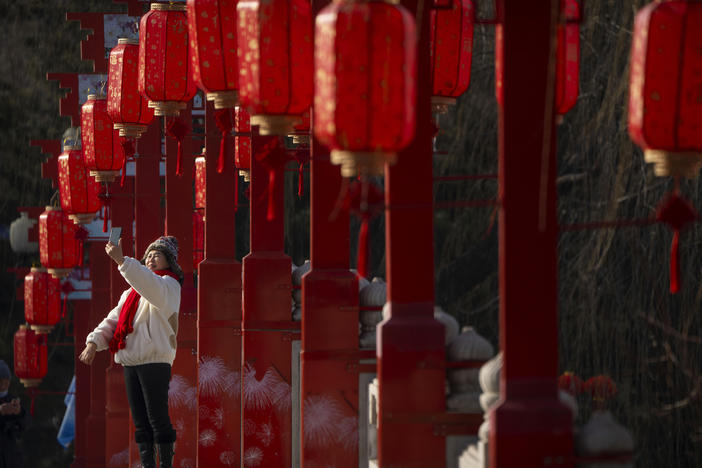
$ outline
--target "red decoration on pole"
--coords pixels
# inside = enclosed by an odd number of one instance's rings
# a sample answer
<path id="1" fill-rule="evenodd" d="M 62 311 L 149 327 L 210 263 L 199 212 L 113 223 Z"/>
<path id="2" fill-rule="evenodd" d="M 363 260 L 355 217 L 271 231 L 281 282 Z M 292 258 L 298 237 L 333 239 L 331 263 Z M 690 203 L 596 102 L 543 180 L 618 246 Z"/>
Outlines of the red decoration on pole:
<path id="1" fill-rule="evenodd" d="M 698 216 L 696 211 L 692 205 L 686 200 L 680 197 L 676 189 L 673 193 L 659 205 L 656 217 L 658 221 L 666 223 L 673 229 L 674 233 L 671 246 L 670 261 L 670 290 L 671 294 L 676 294 L 680 289 L 680 282 L 679 241 L 681 231 L 690 223 L 696 221 Z"/>
<path id="2" fill-rule="evenodd" d="M 674 176 L 695 177 L 702 165 L 702 133 L 699 129 L 702 125 L 702 54 L 698 53 L 702 45 L 702 35 L 698 26 L 702 21 L 702 2 L 687 0 L 676 0 L 650 3 L 638 12 L 635 19 L 630 66 L 630 82 L 628 127 L 631 139 L 643 149 L 646 162 L 654 164 L 654 173 L 659 176 Z"/>
<path id="3" fill-rule="evenodd" d="M 582 393 L 584 389 L 584 383 L 582 379 L 574 373 L 570 372 L 564 372 L 558 379 L 558 385 L 559 389 L 567 392 L 573 396 L 576 396 Z"/>
<path id="4" fill-rule="evenodd" d="M 183 140 L 190 130 L 190 126 L 184 121 L 174 116 L 168 120 L 166 127 L 166 133 L 170 136 L 176 139 L 178 144 L 177 149 L 176 172 L 178 176 L 182 175 L 182 161 L 183 155 L 182 146 Z"/>
<path id="5" fill-rule="evenodd" d="M 108 193 L 102 193 L 98 195 L 100 202 L 102 206 L 102 213 L 103 223 L 102 232 L 107 233 L 110 216 L 110 197 Z"/>
<path id="6" fill-rule="evenodd" d="M 112 121 L 107 111 L 107 102 L 105 98 L 90 94 L 81 109 L 81 136 L 85 165 L 98 182 L 112 182 L 118 175 L 125 161 L 123 152 L 115 151 L 116 143 L 116 137 Z"/>
<path id="7" fill-rule="evenodd" d="M 341 166 L 342 175 L 347 178 L 360 174 L 382 174 L 385 163 L 394 164 L 397 151 L 406 147 L 413 138 L 415 129 L 416 71 L 416 36 L 415 19 L 404 7 L 386 2 L 344 2 L 333 3 L 321 10 L 316 19 L 315 42 L 315 60 L 314 131 L 317 138 L 331 149 L 331 162 Z"/>
<path id="8" fill-rule="evenodd" d="M 133 39 L 119 38 L 118 45 L 110 51 L 108 83 L 107 112 L 112 120 L 114 129 L 119 130 L 120 137 L 139 138 L 147 129 L 154 117 L 154 111 L 148 105 L 148 100 L 141 95 L 138 89 L 139 65 L 139 42 Z"/>
<path id="9" fill-rule="evenodd" d="M 557 121 L 561 121 L 563 116 L 575 105 L 579 94 L 580 37 L 580 28 L 579 23 L 581 14 L 579 2 L 575 0 L 561 0 L 561 9 L 562 21 L 557 30 L 558 37 L 556 55 L 556 86 L 555 103 L 557 116 Z"/>
<path id="10" fill-rule="evenodd" d="M 235 108 L 235 166 L 237 167 L 239 175 L 244 177 L 245 182 L 250 182 L 251 156 L 251 130 L 250 117 L 247 111 L 242 107 L 239 106 Z"/>
<path id="11" fill-rule="evenodd" d="M 153 108 L 156 116 L 177 115 L 194 96 L 197 90 L 189 69 L 190 65 L 188 54 L 189 42 L 185 4 L 173 4 L 151 3 L 151 10 L 142 17 L 140 22 L 139 53 L 139 69 L 138 88 L 140 93 L 149 100 L 148 106 Z"/>
<path id="12" fill-rule="evenodd" d="M 215 109 L 234 108 L 238 104 L 239 72 L 237 65 L 237 38 L 236 33 L 238 0 L 187 0 L 187 13 L 190 42 L 190 54 L 193 78 L 198 87 L 206 92 L 207 100 L 214 101 Z"/>
<path id="13" fill-rule="evenodd" d="M 40 261 L 52 276 L 62 278 L 68 275 L 79 263 L 79 247 L 76 238 L 77 227 L 68 217 L 66 213 L 59 208 L 48 206 L 39 218 Z"/>
<path id="14" fill-rule="evenodd" d="M 49 274 L 45 268 L 32 267 L 30 273 L 25 276 L 24 282 L 25 319 L 32 329 L 38 333 L 49 333 L 55 325 L 59 322 L 61 317 L 60 290 L 60 281 Z"/>
<path id="15" fill-rule="evenodd" d="M 584 385 L 584 391 L 590 394 L 597 409 L 605 409 L 607 400 L 612 399 L 618 392 L 615 382 L 609 376 L 603 375 L 597 375 L 587 380 Z"/>
<path id="16" fill-rule="evenodd" d="M 232 120 L 231 109 L 227 108 L 223 108 L 215 111 L 215 123 L 221 134 L 220 139 L 220 147 L 217 168 L 217 172 L 221 174 L 224 169 L 224 158 L 226 146 L 226 139 L 235 124 Z"/>
<path id="17" fill-rule="evenodd" d="M 62 209 L 75 224 L 84 224 L 92 222 L 100 206 L 98 195 L 101 189 L 100 184 L 94 178 L 89 176 L 88 170 L 84 164 L 81 150 L 74 146 L 67 145 L 58 159 L 59 189 Z"/>
<path id="18" fill-rule="evenodd" d="M 204 155 L 205 148 L 203 148 L 203 154 L 195 159 L 195 210 L 205 209 L 206 191 L 206 159 Z"/>
<path id="19" fill-rule="evenodd" d="M 470 82 L 473 45 L 473 38 L 475 15 L 473 0 L 453 0 L 450 7 L 445 9 L 432 9 L 430 23 L 430 51 L 431 57 L 432 107 L 435 112 L 445 113 L 450 105 L 454 105 L 457 98 L 468 89 Z"/>
<path id="20" fill-rule="evenodd" d="M 259 125 L 261 135 L 284 135 L 292 132 L 295 124 L 301 122 L 300 114 L 308 110 L 312 102 L 313 82 L 313 67 L 312 16 L 310 2 L 303 0 L 257 0 L 238 3 L 237 7 L 238 21 L 237 34 L 238 42 L 240 102 L 252 114 L 252 125 Z"/>
<path id="21" fill-rule="evenodd" d="M 14 350 L 15 374 L 24 386 L 30 388 L 38 386 L 41 381 L 46 375 L 48 368 L 48 351 L 46 339 L 46 335 L 37 333 L 26 325 L 20 325 L 19 329 L 14 336 Z"/>
<path id="22" fill-rule="evenodd" d="M 359 276 L 363 278 L 369 278 L 368 263 L 369 247 L 368 249 L 369 226 L 371 219 L 383 212 L 384 202 L 384 193 L 366 179 L 353 181 L 349 187 L 344 202 L 344 208 L 359 217 L 361 221 L 358 239 L 357 257 L 356 268 Z"/>

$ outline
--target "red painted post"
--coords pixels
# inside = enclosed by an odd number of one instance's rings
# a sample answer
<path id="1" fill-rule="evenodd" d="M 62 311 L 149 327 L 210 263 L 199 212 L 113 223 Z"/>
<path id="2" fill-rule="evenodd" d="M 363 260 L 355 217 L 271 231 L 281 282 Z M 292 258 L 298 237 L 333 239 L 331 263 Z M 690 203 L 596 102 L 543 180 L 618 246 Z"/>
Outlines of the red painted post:
<path id="1" fill-rule="evenodd" d="M 423 20 L 416 26 L 419 39 L 417 50 L 417 87 L 416 133 L 413 142 L 404 150 L 399 152 L 396 164 L 385 169 L 386 235 L 388 302 L 390 316 L 378 326 L 377 357 L 378 361 L 379 403 L 378 452 L 380 467 L 445 467 L 445 437 L 435 434 L 432 415 L 445 411 L 444 327 L 434 319 L 434 276 L 432 184 L 432 141 L 430 112 L 429 11 L 420 14 L 416 0 L 406 0 L 401 3 L 414 15 Z"/>
<path id="2" fill-rule="evenodd" d="M 82 350 L 90 323 L 88 319 L 90 314 L 91 306 L 91 301 L 83 299 L 71 301 L 73 310 L 74 335 L 76 339 L 76 346 L 74 346 L 75 358 L 75 393 L 84 397 L 75 399 L 75 417 L 74 458 L 71 468 L 84 468 L 88 465 L 86 455 L 89 448 L 88 441 L 90 434 L 87 430 L 87 422 L 90 411 L 90 400 L 86 397 L 90 394 L 91 368 L 80 363 L 78 356 Z M 89 442 L 97 442 L 95 439 Z"/>
<path id="3" fill-rule="evenodd" d="M 241 263 L 235 260 L 235 253 L 234 178 L 239 177 L 234 166 L 234 157 L 231 137 L 227 138 L 223 172 L 217 174 L 220 134 L 215 123 L 213 103 L 208 101 L 206 109 L 205 140 L 207 158 L 206 167 L 205 234 L 205 257 L 198 267 L 198 378 L 199 384 L 197 433 L 202 443 L 198 444 L 197 462 L 200 467 L 222 465 L 222 460 L 231 461 L 232 466 L 239 463 L 241 451 L 241 336 L 242 296 Z"/>
<path id="4" fill-rule="evenodd" d="M 573 452 L 571 413 L 558 401 L 557 384 L 558 349 L 557 274 L 556 159 L 554 97 L 556 23 L 560 1 L 530 2 L 500 0 L 497 13 L 502 20 L 497 33 L 503 35 L 503 105 L 500 109 L 499 136 L 499 180 L 501 204 L 499 214 L 500 344 L 504 361 L 501 376 L 501 401 L 490 414 L 490 463 L 492 467 L 537 466 L 557 465 L 571 468 Z M 524 37 L 529 37 L 529 47 L 524 47 Z"/>
<path id="5" fill-rule="evenodd" d="M 196 340 L 196 293 L 193 280 L 192 255 L 192 229 L 193 189 L 194 162 L 190 132 L 182 140 L 182 175 L 176 175 L 178 143 L 172 136 L 166 136 L 165 234 L 174 236 L 178 239 L 179 253 L 179 263 L 185 275 L 185 279 L 181 289 L 181 303 L 179 317 L 178 346 L 175 360 L 172 367 L 171 388 L 170 392 L 177 392 L 180 397 L 192 390 L 193 398 L 197 387 Z M 194 463 L 196 457 L 197 443 L 196 427 L 197 423 L 196 404 L 192 398 L 169 398 L 169 406 L 173 425 L 177 432 L 176 452 L 174 465 Z M 191 127 L 191 110 L 190 106 L 177 117 Z"/>
<path id="6" fill-rule="evenodd" d="M 276 216 L 271 219 L 267 217 L 269 171 L 256 157 L 258 151 L 276 137 L 262 137 L 258 135 L 258 126 L 252 126 L 252 148 L 250 194 L 250 252 L 243 260 L 243 315 L 242 328 L 243 350 L 242 389 L 242 407 L 243 431 L 242 466 L 291 466 L 292 425 L 291 368 L 292 341 L 299 338 L 299 324 L 291 321 L 291 260 L 284 252 L 284 193 L 284 170 L 282 166 L 275 167 L 275 184 L 273 191 Z"/>
<path id="7" fill-rule="evenodd" d="M 106 390 L 105 381 L 105 374 L 111 357 L 108 352 L 97 353 L 91 367 L 76 363 L 76 374 L 82 368 L 89 370 L 89 385 L 88 392 L 77 390 L 76 406 L 89 395 L 88 402 L 89 410 L 84 427 L 86 432 L 83 438 L 85 446 L 85 467 L 90 468 L 97 468 L 105 466 L 106 431 L 105 420 Z M 74 319 L 76 350 L 77 354 L 82 351 L 86 336 L 96 324 L 100 322 L 111 308 L 109 272 L 111 261 L 104 251 L 104 246 L 102 242 L 90 242 L 89 247 L 89 261 L 91 285 L 91 298 L 89 315 L 86 319 L 84 325 Z M 80 434 L 76 433 L 77 439 Z"/>

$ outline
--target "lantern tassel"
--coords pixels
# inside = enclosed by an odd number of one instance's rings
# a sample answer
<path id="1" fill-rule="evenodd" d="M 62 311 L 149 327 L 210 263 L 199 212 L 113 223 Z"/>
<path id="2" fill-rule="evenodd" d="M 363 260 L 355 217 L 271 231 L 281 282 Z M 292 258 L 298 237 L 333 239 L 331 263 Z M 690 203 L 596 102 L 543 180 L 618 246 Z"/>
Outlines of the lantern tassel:
<path id="1" fill-rule="evenodd" d="M 302 197 L 304 192 L 304 162 L 300 162 L 298 168 L 298 197 Z"/>
<path id="2" fill-rule="evenodd" d="M 276 170 L 271 168 L 269 171 L 268 194 L 267 221 L 272 221 L 276 218 L 275 195 Z"/>
<path id="3" fill-rule="evenodd" d="M 182 176 L 182 143 L 184 138 L 190 130 L 190 128 L 186 123 L 179 119 L 174 117 L 168 122 L 166 131 L 169 135 L 177 140 L 178 144 L 176 167 L 176 176 Z"/>
<path id="4" fill-rule="evenodd" d="M 79 258 L 79 265 L 82 269 L 83 265 L 84 249 L 84 242 L 88 235 L 88 231 L 80 226 L 76 231 L 75 236 L 78 244 L 77 247 Z"/>
<path id="5" fill-rule="evenodd" d="M 679 251 L 679 243 L 680 231 L 675 229 L 671 246 L 670 263 L 670 290 L 671 294 L 677 294 L 680 289 L 680 274 Z"/>
<path id="6" fill-rule="evenodd" d="M 122 170 L 120 182 L 120 187 L 124 187 L 125 182 L 126 178 L 126 171 L 127 161 L 125 158 L 122 168 Z"/>
<path id="7" fill-rule="evenodd" d="M 370 215 L 364 214 L 362 218 L 358 241 L 357 262 L 357 271 L 359 276 L 363 278 L 368 278 L 368 243 L 369 227 Z"/>
<path id="8" fill-rule="evenodd" d="M 178 141 L 177 153 L 176 170 L 176 176 L 182 176 L 182 141 Z"/>
<path id="9" fill-rule="evenodd" d="M 220 149 L 217 168 L 217 173 L 222 173 L 224 170 L 224 159 L 226 147 L 226 142 L 227 136 L 233 127 L 231 112 L 231 109 L 227 108 L 215 111 L 215 122 L 221 134 L 220 143 Z"/>
<path id="10" fill-rule="evenodd" d="M 100 194 L 99 196 L 103 209 L 103 226 L 102 231 L 106 234 L 108 225 L 110 212 L 109 211 L 109 194 Z"/>
<path id="11" fill-rule="evenodd" d="M 226 142 L 226 133 L 222 133 L 221 135 L 220 142 L 220 147 L 217 168 L 217 173 L 221 174 L 224 170 L 224 161 Z"/>
<path id="12" fill-rule="evenodd" d="M 239 201 L 239 177 L 238 173 L 235 173 L 235 177 L 234 196 L 234 212 L 236 213 L 238 209 Z"/>

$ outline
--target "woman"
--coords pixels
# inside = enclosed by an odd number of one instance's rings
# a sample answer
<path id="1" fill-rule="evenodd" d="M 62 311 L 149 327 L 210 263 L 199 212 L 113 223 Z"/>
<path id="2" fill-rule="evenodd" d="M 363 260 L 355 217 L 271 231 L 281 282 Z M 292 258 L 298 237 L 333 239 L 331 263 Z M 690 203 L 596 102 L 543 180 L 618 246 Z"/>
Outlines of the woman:
<path id="1" fill-rule="evenodd" d="M 172 468 L 176 433 L 172 426 L 168 411 L 168 391 L 172 364 L 176 353 L 181 287 L 184 276 L 177 262 L 177 238 L 162 236 L 149 245 L 141 261 L 123 255 L 121 238 L 118 246 L 108 242 L 105 248 L 106 252 L 118 265 L 118 269 L 131 288 L 123 292 L 117 305 L 86 339 L 86 346 L 78 359 L 90 366 L 97 351 L 108 349 L 114 354 L 114 361 L 123 365 L 127 395 L 135 428 L 135 436 L 143 467 L 150 468 L 155 467 L 155 447 L 159 454 L 161 468 Z"/>

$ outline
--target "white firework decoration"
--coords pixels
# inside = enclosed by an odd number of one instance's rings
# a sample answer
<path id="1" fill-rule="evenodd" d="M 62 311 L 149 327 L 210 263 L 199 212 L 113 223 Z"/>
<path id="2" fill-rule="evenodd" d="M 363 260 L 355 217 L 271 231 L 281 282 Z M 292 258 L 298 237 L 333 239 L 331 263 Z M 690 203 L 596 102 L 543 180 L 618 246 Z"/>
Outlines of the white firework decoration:
<path id="1" fill-rule="evenodd" d="M 213 397 L 217 396 L 223 392 L 227 386 L 226 381 L 227 375 L 230 371 L 221 357 L 215 356 L 203 356 L 200 361 L 198 368 L 198 378 L 200 395 L 206 397 Z"/>
<path id="2" fill-rule="evenodd" d="M 244 433 L 245 436 L 249 436 L 255 434 L 256 432 L 256 425 L 255 421 L 247 419 L 248 420 L 245 420 L 243 425 Z"/>
<path id="3" fill-rule="evenodd" d="M 112 455 L 109 462 L 109 466 L 123 466 L 129 463 L 129 447 L 119 452 Z"/>
<path id="4" fill-rule="evenodd" d="M 239 399 L 241 394 L 241 376 L 240 372 L 236 371 L 231 371 L 226 374 L 224 381 L 224 386 L 223 390 L 228 396 L 234 398 Z"/>
<path id="5" fill-rule="evenodd" d="M 193 459 L 189 458 L 185 458 L 181 460 L 180 464 L 180 468 L 195 468 L 195 463 Z"/>
<path id="6" fill-rule="evenodd" d="M 235 453 L 231 451 L 225 451 L 220 454 L 219 459 L 222 464 L 228 466 L 232 466 L 236 465 L 238 461 Z"/>
<path id="7" fill-rule="evenodd" d="M 247 363 L 244 368 L 243 377 L 243 382 L 244 404 L 247 409 L 260 410 L 269 407 L 275 403 L 280 396 L 281 391 L 280 386 L 281 381 L 285 383 L 278 372 L 272 366 L 267 370 L 261 380 L 256 379 L 256 372 L 252 365 Z"/>
<path id="8" fill-rule="evenodd" d="M 224 425 L 225 411 L 221 408 L 216 408 L 212 413 L 209 419 L 214 425 L 217 429 L 221 429 Z"/>
<path id="9" fill-rule="evenodd" d="M 334 398 L 324 395 L 310 395 L 304 401 L 304 442 L 311 447 L 322 447 L 330 445 L 337 440 L 339 430 L 338 423 L 344 416 L 342 407 Z"/>
<path id="10" fill-rule="evenodd" d="M 198 408 L 199 419 L 201 420 L 208 419 L 211 417 L 211 412 L 209 408 L 201 404 Z"/>
<path id="11" fill-rule="evenodd" d="M 169 395 L 169 405 L 175 407 L 184 406 L 190 409 L 194 409 L 196 403 L 195 399 L 197 392 L 196 388 L 190 385 L 188 380 L 184 377 L 178 374 L 172 376 L 169 386 L 168 397 Z"/>
<path id="12" fill-rule="evenodd" d="M 199 438 L 199 445 L 203 447 L 210 447 L 215 444 L 216 438 L 216 432 L 210 429 L 205 430 L 201 431 Z"/>
<path id="13" fill-rule="evenodd" d="M 185 422 L 182 420 L 184 419 L 177 419 L 173 424 L 174 429 L 178 432 L 183 431 L 185 428 Z"/>
<path id="14" fill-rule="evenodd" d="M 274 383 L 273 390 L 273 402 L 275 406 L 279 411 L 284 412 L 290 410 L 292 406 L 292 398 L 291 385 L 289 384 L 281 378 Z"/>
<path id="15" fill-rule="evenodd" d="M 262 461 L 263 457 L 263 452 L 259 447 L 253 447 L 246 450 L 243 456 L 243 463 L 245 467 L 256 467 L 260 465 Z"/>
<path id="16" fill-rule="evenodd" d="M 268 447 L 275 437 L 275 435 L 272 427 L 270 423 L 265 423 L 260 425 L 259 429 L 256 433 L 256 436 L 263 446 Z"/>
<path id="17" fill-rule="evenodd" d="M 355 416 L 350 416 L 342 419 L 338 424 L 337 441 L 345 450 L 352 451 L 357 450 L 358 446 L 358 418 Z"/>

